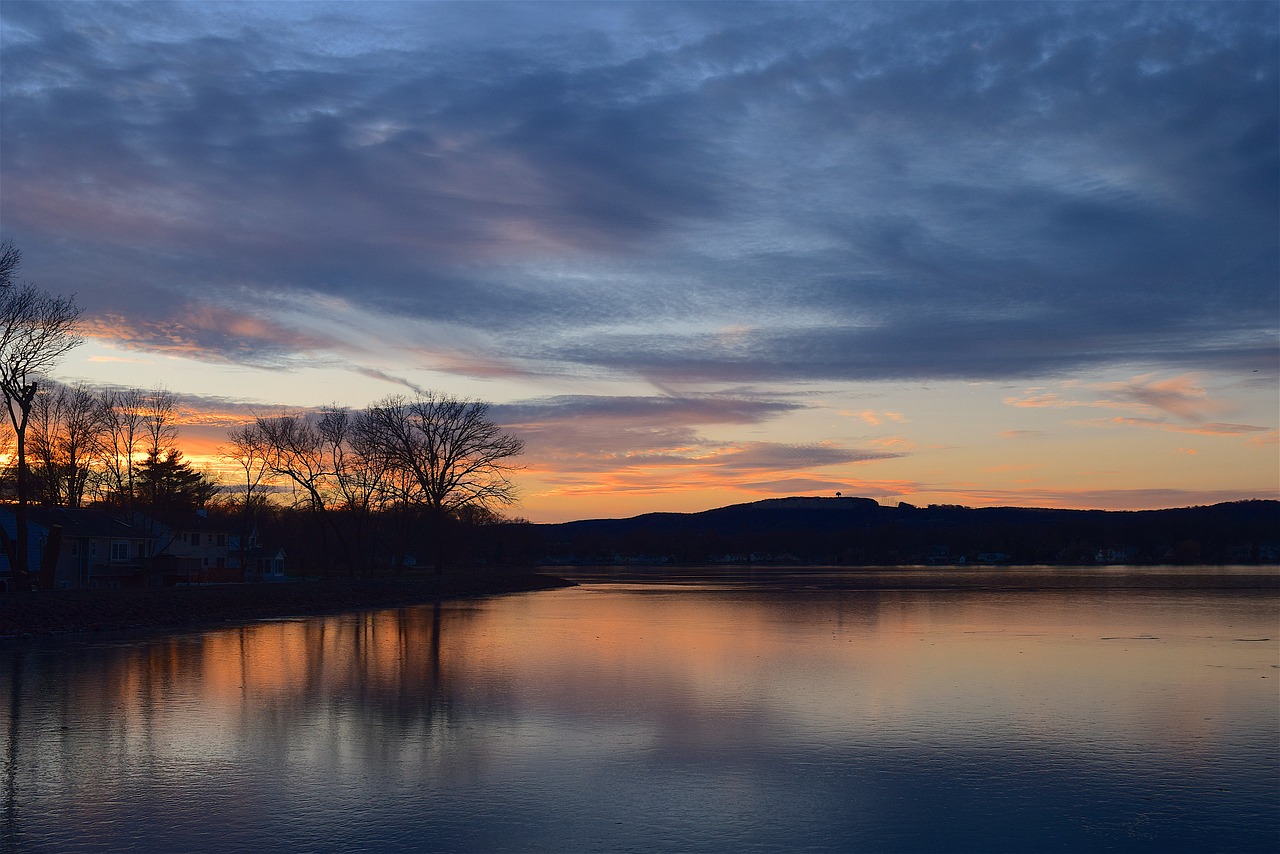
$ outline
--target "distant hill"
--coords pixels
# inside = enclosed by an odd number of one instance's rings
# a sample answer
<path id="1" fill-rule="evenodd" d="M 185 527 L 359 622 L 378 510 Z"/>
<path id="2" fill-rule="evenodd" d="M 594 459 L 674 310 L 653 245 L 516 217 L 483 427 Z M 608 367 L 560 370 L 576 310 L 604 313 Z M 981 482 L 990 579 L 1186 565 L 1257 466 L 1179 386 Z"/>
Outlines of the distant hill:
<path id="1" fill-rule="evenodd" d="M 1280 502 L 1265 500 L 1235 502 L 1198 507 L 1143 511 L 1062 510 L 1038 508 L 973 508 L 951 505 L 885 507 L 866 497 L 794 497 L 762 500 L 694 513 L 654 513 L 623 519 L 603 519 L 530 526 L 532 537 L 526 543 L 543 563 L 654 562 L 805 562 L 830 564 L 1081 563 L 1280 563 Z"/>

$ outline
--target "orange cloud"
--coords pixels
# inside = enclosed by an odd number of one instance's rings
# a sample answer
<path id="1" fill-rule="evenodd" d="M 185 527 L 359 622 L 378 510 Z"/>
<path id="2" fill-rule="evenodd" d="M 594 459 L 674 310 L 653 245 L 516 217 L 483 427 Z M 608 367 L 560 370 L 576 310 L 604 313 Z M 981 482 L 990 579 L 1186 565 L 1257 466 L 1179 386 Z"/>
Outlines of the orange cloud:
<path id="1" fill-rule="evenodd" d="M 1040 387 L 1030 388 L 1020 396 L 1005 397 L 1003 403 L 1020 408 L 1066 408 L 1081 407 L 1143 410 L 1161 412 L 1189 421 L 1198 422 L 1212 414 L 1224 410 L 1223 405 L 1211 399 L 1205 389 L 1197 385 L 1195 375 L 1178 376 L 1163 380 L 1153 380 L 1151 375 L 1142 375 L 1127 382 L 1095 384 L 1088 388 L 1108 393 L 1109 397 L 1091 400 L 1070 399 Z"/>
<path id="2" fill-rule="evenodd" d="M 139 364 L 155 364 L 152 360 L 98 355 L 97 355 L 87 358 L 87 362 L 100 363 L 116 363 Z"/>
<path id="3" fill-rule="evenodd" d="M 1122 396 L 1154 409 L 1168 413 L 1187 420 L 1199 421 L 1211 414 L 1221 410 L 1221 405 L 1209 399 L 1206 390 L 1196 385 L 1194 375 L 1179 376 L 1160 381 L 1149 381 L 1150 375 L 1145 375 L 1115 389 Z"/>
<path id="4" fill-rule="evenodd" d="M 1189 425 L 1172 424 L 1158 419 L 1116 416 L 1108 419 L 1100 419 L 1078 422 L 1081 426 L 1097 426 L 1102 427 L 1121 426 L 1147 428 L 1171 432 L 1208 436 L 1238 436 L 1268 431 L 1266 427 L 1250 425 L 1225 423 L 1208 423 Z"/>
<path id="5" fill-rule="evenodd" d="M 1254 436 L 1247 440 L 1247 444 L 1257 447 L 1271 447 L 1280 444 L 1280 431 L 1273 430 L 1261 435 Z"/>
<path id="6" fill-rule="evenodd" d="M 891 453 L 858 451 L 826 443 L 811 445 L 785 445 L 761 442 L 722 445 L 716 448 L 680 447 L 607 457 L 578 457 L 568 467 L 562 457 L 534 457 L 525 473 L 550 487 L 539 495 L 573 496 L 621 493 L 665 494 L 711 489 L 776 494 L 781 483 L 804 484 L 809 488 L 852 489 L 847 480 L 813 474 L 813 470 L 899 456 Z"/>
<path id="7" fill-rule="evenodd" d="M 892 421 L 898 423 L 903 423 L 907 420 L 901 412 L 887 411 L 878 412 L 871 410 L 865 410 L 857 413 L 847 412 L 843 412 L 842 414 L 858 418 L 873 426 L 878 426 L 886 421 Z"/>
<path id="8" fill-rule="evenodd" d="M 1008 405 L 1020 408 L 1056 408 L 1070 406 L 1079 406 L 1090 405 L 1082 402 L 1064 400 L 1059 394 L 1046 392 L 1038 394 L 1031 394 L 1034 389 L 1024 393 L 1024 397 L 1016 397 L 1012 396 L 1004 398 L 1003 402 Z"/>
<path id="9" fill-rule="evenodd" d="M 175 306 L 173 318 L 163 321 L 131 322 L 119 314 L 112 313 L 85 319 L 81 326 L 82 333 L 114 347 L 184 356 L 208 361 L 225 362 L 235 357 L 254 357 L 277 361 L 287 353 L 305 352 L 331 346 L 334 342 L 320 339 L 246 313 L 208 305 Z"/>

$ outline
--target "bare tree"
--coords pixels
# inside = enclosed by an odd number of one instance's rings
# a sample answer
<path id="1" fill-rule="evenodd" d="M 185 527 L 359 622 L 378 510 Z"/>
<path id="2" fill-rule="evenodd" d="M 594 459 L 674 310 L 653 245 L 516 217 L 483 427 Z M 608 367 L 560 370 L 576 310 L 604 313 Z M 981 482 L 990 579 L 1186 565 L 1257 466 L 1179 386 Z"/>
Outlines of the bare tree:
<path id="1" fill-rule="evenodd" d="M 81 313 L 72 297 L 54 296 L 29 283 L 18 284 L 14 279 L 20 257 L 10 243 L 0 249 L 0 390 L 4 397 L 16 440 L 17 460 L 17 505 L 15 510 L 16 534 L 13 542 L 6 545 L 17 588 L 28 589 L 27 530 L 28 478 L 26 456 L 26 433 L 32 407 L 44 377 L 66 353 L 82 342 L 75 330 Z"/>
<path id="2" fill-rule="evenodd" d="M 178 437 L 176 396 L 170 391 L 163 388 L 158 388 L 142 396 L 143 429 L 151 441 L 145 453 L 157 457 L 162 451 L 172 448 Z"/>
<path id="3" fill-rule="evenodd" d="M 228 443 L 220 448 L 221 455 L 227 460 L 237 463 L 243 473 L 243 505 L 250 506 L 261 503 L 265 490 L 267 475 L 269 471 L 268 456 L 270 450 L 263 432 L 257 423 L 251 423 L 232 428 L 228 434 Z"/>
<path id="4" fill-rule="evenodd" d="M 9 241 L 4 241 L 0 246 L 0 289 L 6 289 L 11 286 L 21 263 L 21 251 Z"/>
<path id="5" fill-rule="evenodd" d="M 369 407 L 361 424 L 366 444 L 384 455 L 388 468 L 406 473 L 415 488 L 414 497 L 427 511 L 432 524 L 436 571 L 442 570 L 445 523 L 465 512 L 514 503 L 517 494 L 509 476 L 516 467 L 512 461 L 523 451 L 523 442 L 505 432 L 488 417 L 488 404 L 430 392 L 411 397 L 391 396 Z"/>
<path id="6" fill-rule="evenodd" d="M 269 418 L 257 418 L 255 426 L 265 444 L 269 469 L 273 474 L 287 478 L 300 496 L 298 504 L 314 509 L 324 505 L 323 493 L 327 472 L 325 468 L 321 437 L 315 427 L 304 418 L 296 415 L 283 415 Z"/>
<path id="7" fill-rule="evenodd" d="M 265 434 L 258 424 L 252 423 L 232 428 L 228 435 L 228 443 L 219 450 L 224 458 L 237 464 L 243 474 L 242 485 L 243 489 L 240 505 L 239 539 L 240 565 L 242 571 L 247 571 L 251 541 L 255 528 L 255 516 L 265 502 L 265 488 L 270 470 L 268 457 L 270 450 Z"/>
<path id="8" fill-rule="evenodd" d="M 11 425 L 7 419 L 0 419 L 0 454 L 7 462 L 0 471 L 0 495 L 6 501 L 15 495 L 16 467 L 14 440 L 15 439 Z M 7 548 L 3 553 L 8 555 Z"/>
<path id="9" fill-rule="evenodd" d="M 146 396 L 140 389 L 111 389 L 104 394 L 103 483 L 105 497 L 132 512 L 135 496 L 135 468 L 139 455 L 143 453 L 142 442 L 149 433 L 146 429 Z"/>
<path id="10" fill-rule="evenodd" d="M 273 475 L 284 478 L 295 488 L 296 504 L 307 509 L 315 521 L 321 537 L 321 552 L 326 563 L 332 563 L 333 556 L 328 547 L 328 532 L 332 529 L 345 562 L 350 565 L 350 557 L 345 539 L 329 512 L 330 504 L 329 498 L 335 476 L 332 467 L 332 453 L 327 447 L 328 439 L 312 421 L 297 415 L 284 415 L 271 418 L 258 418 L 256 424 L 266 442 L 268 450 L 268 466 Z"/>
<path id="11" fill-rule="evenodd" d="M 324 409 L 316 426 L 328 459 L 328 469 L 332 479 L 331 490 L 333 499 L 349 523 L 349 529 L 353 539 L 349 556 L 353 569 L 362 573 L 367 567 L 372 549 L 371 539 L 373 514 L 385 492 L 385 457 L 361 439 L 367 434 L 359 427 L 367 413 L 354 414 L 336 405 Z"/>
<path id="12" fill-rule="evenodd" d="M 36 395 L 29 424 L 29 456 L 35 459 L 33 473 L 41 489 L 40 499 L 45 503 L 75 508 L 80 507 L 94 470 L 94 462 L 100 459 L 105 425 L 103 400 L 95 391 L 82 384 L 67 386 L 59 384 L 52 388 L 43 389 Z"/>

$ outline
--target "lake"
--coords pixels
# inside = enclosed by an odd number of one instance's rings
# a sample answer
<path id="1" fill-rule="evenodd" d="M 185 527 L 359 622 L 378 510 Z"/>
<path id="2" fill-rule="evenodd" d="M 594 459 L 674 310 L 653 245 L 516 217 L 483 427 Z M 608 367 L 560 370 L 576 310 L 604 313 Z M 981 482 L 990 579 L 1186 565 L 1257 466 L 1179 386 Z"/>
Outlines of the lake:
<path id="1" fill-rule="evenodd" d="M 1280 604 L 1276 589 L 1205 589 L 1205 573 L 1226 585 L 1275 580 L 1275 567 L 1183 570 L 1108 569 L 894 570 L 565 569 L 583 583 L 576 588 L 404 609 L 271 622 L 167 636 L 100 636 L 0 643 L 0 851 L 13 851 L 1151 851 L 1273 851 L 1280 845 Z"/>

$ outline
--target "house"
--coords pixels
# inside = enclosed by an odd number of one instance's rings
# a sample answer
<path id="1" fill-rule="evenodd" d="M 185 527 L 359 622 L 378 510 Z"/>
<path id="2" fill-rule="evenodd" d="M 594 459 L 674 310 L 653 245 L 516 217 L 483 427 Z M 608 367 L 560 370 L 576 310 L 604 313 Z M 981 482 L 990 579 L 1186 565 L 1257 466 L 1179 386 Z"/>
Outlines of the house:
<path id="1" fill-rule="evenodd" d="M 246 540 L 242 550 L 241 545 L 241 538 L 239 534 L 228 535 L 228 567 L 240 568 L 242 559 L 244 561 L 243 576 L 245 581 L 280 581 L 287 580 L 284 573 L 285 553 L 284 548 L 277 546 L 262 546 L 256 527 Z"/>
<path id="2" fill-rule="evenodd" d="M 287 580 L 284 570 L 285 564 L 285 552 L 282 547 L 266 548 L 258 546 L 249 553 L 248 564 L 245 573 L 247 579 L 266 582 Z"/>
<path id="3" fill-rule="evenodd" d="M 58 589 L 132 587 L 146 586 L 151 580 L 148 570 L 155 544 L 154 538 L 145 531 L 99 510 L 79 508 L 45 507 L 29 507 L 27 511 L 29 532 L 27 554 L 28 571 L 34 575 L 50 560 L 54 587 Z M 11 506 L 0 507 L 0 525 L 11 542 L 17 531 L 15 512 Z M 13 588 L 12 572 L 7 556 L 0 552 L 0 585 L 5 591 Z"/>
<path id="4" fill-rule="evenodd" d="M 161 579 L 163 586 L 178 583 L 224 583 L 244 581 L 244 573 L 232 557 L 231 544 L 233 537 L 228 526 L 211 519 L 202 510 L 188 513 L 170 513 L 134 514 L 135 525 L 155 538 L 152 572 Z"/>

